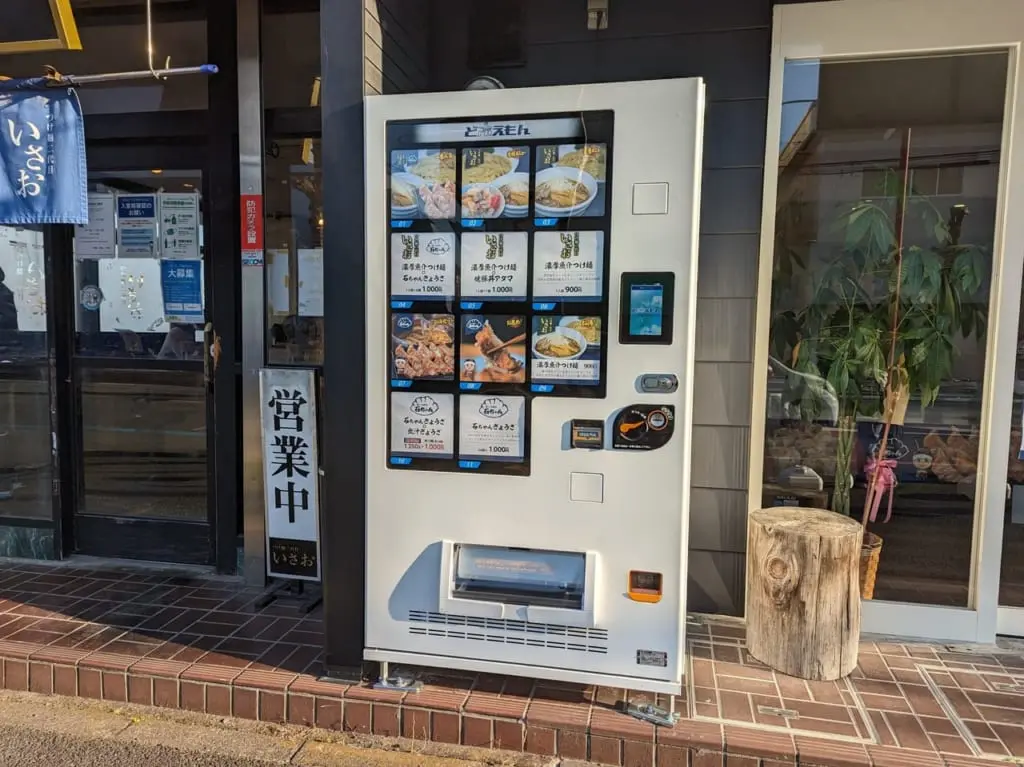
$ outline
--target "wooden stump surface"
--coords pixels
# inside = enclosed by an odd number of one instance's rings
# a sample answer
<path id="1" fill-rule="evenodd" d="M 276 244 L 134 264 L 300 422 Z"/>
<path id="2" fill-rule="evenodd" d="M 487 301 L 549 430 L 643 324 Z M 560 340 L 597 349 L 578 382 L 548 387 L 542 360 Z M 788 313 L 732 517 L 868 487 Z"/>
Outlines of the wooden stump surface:
<path id="1" fill-rule="evenodd" d="M 782 673 L 810 680 L 835 680 L 848 675 L 856 665 L 861 623 L 861 605 L 859 583 L 859 560 L 863 530 L 856 520 L 828 511 L 807 508 L 779 507 L 754 511 L 749 515 L 748 528 L 746 598 L 747 644 L 749 652 L 761 662 Z"/>

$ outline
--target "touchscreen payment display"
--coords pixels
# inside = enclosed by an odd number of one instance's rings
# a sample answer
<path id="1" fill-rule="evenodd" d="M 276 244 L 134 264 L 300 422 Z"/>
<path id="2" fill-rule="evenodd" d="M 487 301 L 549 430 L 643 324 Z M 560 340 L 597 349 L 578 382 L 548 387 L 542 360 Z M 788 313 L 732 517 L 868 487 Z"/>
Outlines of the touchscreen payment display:
<path id="1" fill-rule="evenodd" d="M 621 344 L 649 344 L 668 345 L 672 343 L 673 330 L 674 272 L 625 272 L 621 277 L 619 339 Z"/>
<path id="2" fill-rule="evenodd" d="M 663 311 L 664 286 L 660 284 L 639 284 L 631 286 L 630 293 L 629 322 L 629 334 L 635 336 L 661 336 Z"/>

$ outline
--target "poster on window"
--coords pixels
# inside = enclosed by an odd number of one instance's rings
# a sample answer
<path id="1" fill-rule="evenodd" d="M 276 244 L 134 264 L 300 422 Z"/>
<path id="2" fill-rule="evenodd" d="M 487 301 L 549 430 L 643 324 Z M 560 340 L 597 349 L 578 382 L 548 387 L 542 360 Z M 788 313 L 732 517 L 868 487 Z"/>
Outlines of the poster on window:
<path id="1" fill-rule="evenodd" d="M 123 258 L 128 257 L 154 257 L 158 255 L 159 240 L 157 234 L 157 195 L 122 194 L 117 196 L 117 221 L 118 255 Z"/>
<path id="2" fill-rule="evenodd" d="M 260 370 L 261 423 L 266 520 L 267 573 L 269 577 L 316 581 L 321 578 L 320 551 L 316 393 L 314 371 L 276 368 Z"/>
<path id="3" fill-rule="evenodd" d="M 198 193 L 162 193 L 160 197 L 159 205 L 160 213 L 160 232 L 162 243 L 162 258 L 169 259 L 195 260 L 200 257 L 199 197 Z"/>
<path id="4" fill-rule="evenodd" d="M 115 254 L 116 242 L 115 217 L 115 195 L 108 193 L 88 193 L 88 223 L 76 226 L 74 240 L 74 256 L 80 259 L 113 258 Z"/>

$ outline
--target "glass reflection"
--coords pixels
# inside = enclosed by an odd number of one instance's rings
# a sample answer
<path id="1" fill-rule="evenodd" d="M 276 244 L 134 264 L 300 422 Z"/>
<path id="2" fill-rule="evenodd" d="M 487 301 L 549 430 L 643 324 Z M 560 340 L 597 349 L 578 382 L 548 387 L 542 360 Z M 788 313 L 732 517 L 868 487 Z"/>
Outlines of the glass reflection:
<path id="1" fill-rule="evenodd" d="M 776 221 L 763 505 L 823 506 L 868 521 L 868 531 L 884 539 L 874 598 L 966 606 L 969 586 L 988 303 L 1007 61 L 1003 53 L 894 60 L 796 64 L 786 67 Z"/>
<path id="2" fill-rule="evenodd" d="M 47 315 L 43 232 L 41 228 L 0 226 L 0 516 L 48 519 L 52 517 L 52 486 L 49 388 L 46 362 L 47 348 Z"/>
<path id="3" fill-rule="evenodd" d="M 84 495 L 78 513 L 207 521 L 207 473 L 206 400 L 202 374 L 198 372 L 157 370 L 110 370 L 82 369 L 80 382 L 84 461 L 83 474 Z"/>
<path id="4" fill-rule="evenodd" d="M 272 141 L 266 164 L 266 265 L 265 272 L 268 332 L 267 337 L 268 359 L 271 364 L 306 364 L 321 365 L 323 360 L 323 313 L 324 309 L 322 180 L 319 162 L 320 139 L 279 139 Z"/>

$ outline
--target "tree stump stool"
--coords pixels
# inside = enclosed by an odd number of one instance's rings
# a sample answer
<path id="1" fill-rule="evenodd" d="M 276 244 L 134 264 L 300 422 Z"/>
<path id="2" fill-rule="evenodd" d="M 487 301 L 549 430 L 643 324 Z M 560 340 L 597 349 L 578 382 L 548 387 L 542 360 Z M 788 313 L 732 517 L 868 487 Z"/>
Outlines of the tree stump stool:
<path id="1" fill-rule="evenodd" d="M 856 520 L 833 512 L 810 508 L 778 507 L 751 512 L 748 521 L 746 592 L 747 647 L 752 656 L 769 667 L 791 676 L 817 681 L 834 680 L 847 676 L 857 664 L 861 619 L 859 564 L 863 530 Z"/>

